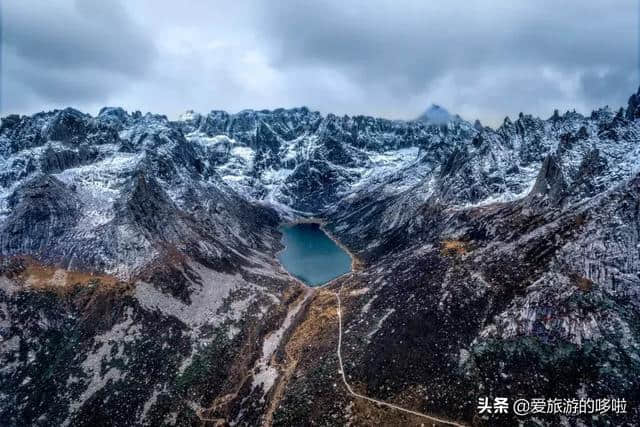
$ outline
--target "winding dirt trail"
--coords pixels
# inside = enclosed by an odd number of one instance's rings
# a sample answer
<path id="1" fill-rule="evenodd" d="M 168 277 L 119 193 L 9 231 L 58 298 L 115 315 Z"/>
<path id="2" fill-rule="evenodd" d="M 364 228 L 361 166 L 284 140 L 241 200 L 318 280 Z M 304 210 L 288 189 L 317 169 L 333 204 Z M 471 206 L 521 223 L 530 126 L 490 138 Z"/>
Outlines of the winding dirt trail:
<path id="1" fill-rule="evenodd" d="M 344 384 L 346 388 L 351 395 L 371 402 L 380 405 L 384 406 L 413 415 L 424 418 L 432 422 L 459 427 L 468 427 L 467 425 L 422 413 L 405 408 L 355 392 L 347 381 L 343 363 L 341 351 L 342 339 L 342 322 L 340 293 L 342 290 L 342 285 L 337 292 L 333 292 L 337 299 L 338 329 L 338 337 L 337 354 L 339 362 L 340 373 Z"/>
<path id="2" fill-rule="evenodd" d="M 340 294 L 343 289 L 342 283 L 337 291 L 330 292 L 336 297 L 337 303 L 338 331 L 338 341 L 336 352 L 339 363 L 339 371 L 344 385 L 350 395 L 378 405 L 383 406 L 425 419 L 432 423 L 437 423 L 441 425 L 460 427 L 470 427 L 465 424 L 412 410 L 381 400 L 361 394 L 353 390 L 346 377 L 342 355 L 342 304 Z M 261 426 L 271 426 L 276 407 L 282 396 L 284 388 L 297 364 L 295 358 L 288 354 L 285 359 L 291 359 L 294 363 L 278 366 L 280 379 L 275 385 L 274 397 L 268 406 L 267 412 L 262 418 Z M 282 334 L 297 326 L 297 322 L 291 322 L 301 309 L 320 288 L 327 288 L 339 278 L 336 278 L 321 286 L 306 289 L 301 299 L 290 311 L 278 332 Z M 217 426 L 225 425 L 227 420 L 222 418 L 208 418 L 203 414 L 214 409 L 219 405 L 219 400 L 225 402 L 237 397 L 238 389 L 234 393 L 224 396 L 220 399 L 216 399 L 213 406 L 209 408 L 202 408 L 195 413 L 203 424 L 210 422 Z M 361 265 L 354 255 L 350 252 L 325 230 L 323 230 L 331 239 L 342 247 L 352 257 L 352 271 L 358 269 Z M 253 371 L 248 373 L 242 384 L 255 373 Z M 299 280 L 292 276 L 293 281 Z"/>

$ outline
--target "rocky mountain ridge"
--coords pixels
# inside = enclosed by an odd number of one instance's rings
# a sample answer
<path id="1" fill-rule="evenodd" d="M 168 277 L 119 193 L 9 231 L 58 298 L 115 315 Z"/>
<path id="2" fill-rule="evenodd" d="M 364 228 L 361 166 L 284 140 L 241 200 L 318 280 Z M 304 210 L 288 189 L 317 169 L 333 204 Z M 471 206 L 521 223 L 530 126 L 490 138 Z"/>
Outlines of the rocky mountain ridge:
<path id="1" fill-rule="evenodd" d="M 474 425 L 511 425 L 514 416 L 482 418 L 474 411 L 478 396 L 533 394 L 554 397 L 615 395 L 629 400 L 629 413 L 615 420 L 633 425 L 638 419 L 638 306 L 638 179 L 640 128 L 640 91 L 632 96 L 625 110 L 598 109 L 586 117 L 572 111 L 543 120 L 524 114 L 493 129 L 458 119 L 442 124 L 320 114 L 304 108 L 183 115 L 178 122 L 162 116 L 104 107 L 95 118 L 72 109 L 3 118 L 0 127 L 0 285 L 0 415 L 11 425 L 40 424 L 191 424 L 206 423 L 301 425 L 311 420 L 318 425 L 418 422 L 351 400 L 336 383 L 335 308 L 331 292 L 341 288 L 345 302 L 346 356 L 350 378 L 369 395 Z M 360 269 L 311 294 L 287 275 L 278 264 L 279 222 L 316 217 L 363 263 Z M 530 422 L 552 425 L 563 418 L 530 416 Z M 583 425 L 607 425 L 607 418 L 581 418 Z M 555 366 L 573 369 L 567 376 Z"/>

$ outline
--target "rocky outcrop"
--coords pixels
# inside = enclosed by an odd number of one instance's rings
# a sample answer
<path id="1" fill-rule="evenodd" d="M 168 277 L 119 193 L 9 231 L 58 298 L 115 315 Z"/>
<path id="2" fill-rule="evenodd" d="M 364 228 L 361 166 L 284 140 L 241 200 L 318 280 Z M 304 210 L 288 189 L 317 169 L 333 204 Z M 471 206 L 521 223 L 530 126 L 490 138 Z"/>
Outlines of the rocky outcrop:
<path id="1" fill-rule="evenodd" d="M 22 254 L 33 254 L 48 260 L 58 261 L 61 254 L 54 249 L 58 245 L 59 239 L 75 227 L 81 219 L 81 202 L 77 195 L 61 181 L 49 175 L 43 175 L 26 182 L 17 188 L 8 200 L 8 205 L 12 212 L 3 222 L 0 237 L 1 255 Z"/>
<path id="2" fill-rule="evenodd" d="M 99 156 L 98 150 L 94 147 L 83 144 L 79 146 L 77 150 L 66 149 L 58 150 L 53 149 L 51 146 L 47 147 L 40 160 L 41 162 L 40 169 L 45 173 L 58 173 L 71 168 L 90 163 L 96 160 Z"/>
<path id="3" fill-rule="evenodd" d="M 640 87 L 637 93 L 631 95 L 628 101 L 628 104 L 626 112 L 626 118 L 629 120 L 634 120 L 640 117 Z"/>
<path id="4" fill-rule="evenodd" d="M 538 175 L 532 189 L 528 195 L 528 199 L 533 202 L 540 198 L 544 198 L 554 205 L 558 205 L 562 203 L 563 199 L 566 195 L 566 184 L 562 170 L 556 159 L 553 155 L 548 155 L 544 160 Z"/>

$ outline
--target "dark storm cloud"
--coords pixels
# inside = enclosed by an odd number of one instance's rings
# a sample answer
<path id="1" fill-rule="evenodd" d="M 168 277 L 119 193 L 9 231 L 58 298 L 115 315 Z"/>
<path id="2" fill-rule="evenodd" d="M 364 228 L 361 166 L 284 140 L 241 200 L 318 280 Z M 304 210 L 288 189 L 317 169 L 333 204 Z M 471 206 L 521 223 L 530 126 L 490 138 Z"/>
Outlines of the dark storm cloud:
<path id="1" fill-rule="evenodd" d="M 473 87 L 489 73 L 504 81 L 494 87 L 495 93 L 474 93 L 479 96 L 495 100 L 506 112 L 535 103 L 548 110 L 554 102 L 566 103 L 559 95 L 563 85 L 566 92 L 575 91 L 573 102 L 590 106 L 605 103 L 621 104 L 637 84 L 637 6 L 630 2 L 540 1 L 532 2 L 478 1 L 420 2 L 317 1 L 304 3 L 292 0 L 276 2 L 264 8 L 263 28 L 272 38 L 272 56 L 275 66 L 283 68 L 304 67 L 306 63 L 340 69 L 362 85 L 373 85 L 399 91 L 398 97 L 408 97 L 417 92 L 433 89 L 443 79 L 454 78 L 461 92 Z M 534 91 L 524 88 L 517 91 L 527 96 L 518 100 L 511 96 L 514 84 L 529 85 Z M 451 93 L 449 99 L 436 101 L 452 103 L 454 108 L 465 102 L 455 93 Z M 549 82 L 539 72 L 545 69 L 550 71 Z M 474 102 L 482 105 L 482 98 Z"/>
<path id="2" fill-rule="evenodd" d="M 2 40 L 3 44 L 3 110 L 29 110 L 35 102 L 41 105 L 83 105 L 89 102 L 104 99 L 110 93 L 143 77 L 155 55 L 153 44 L 131 19 L 118 1 L 90 2 L 47 1 L 43 2 L 3 2 Z"/>
<path id="3" fill-rule="evenodd" d="M 630 95 L 630 90 L 638 85 L 637 74 L 629 71 L 623 67 L 612 67 L 605 72 L 587 71 L 581 76 L 580 84 L 581 90 L 585 97 L 592 103 L 596 105 L 601 104 L 606 101 L 626 100 Z M 620 105 L 614 103 L 609 106 L 614 108 Z"/>
<path id="4" fill-rule="evenodd" d="M 100 105 L 117 104 L 126 108 L 165 113 L 172 117 L 189 108 L 204 111 L 212 109 L 272 108 L 305 105 L 326 113 L 367 114 L 396 118 L 415 118 L 433 101 L 470 120 L 476 118 L 494 124 L 521 111 L 547 117 L 557 109 L 576 109 L 584 113 L 606 104 L 615 108 L 623 104 L 638 85 L 638 6 L 629 0 L 562 1 L 450 0 L 446 2 L 427 1 L 299 0 L 216 2 L 192 0 L 188 2 L 150 1 L 127 2 L 3 1 L 3 111 L 34 112 L 54 106 L 73 105 L 93 113 Z"/>

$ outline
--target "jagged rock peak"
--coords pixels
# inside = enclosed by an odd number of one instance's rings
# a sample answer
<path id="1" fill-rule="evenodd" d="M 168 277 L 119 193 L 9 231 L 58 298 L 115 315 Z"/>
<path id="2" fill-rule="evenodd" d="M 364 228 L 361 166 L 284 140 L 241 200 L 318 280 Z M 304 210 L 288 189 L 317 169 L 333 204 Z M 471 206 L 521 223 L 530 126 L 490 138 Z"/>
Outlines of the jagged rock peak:
<path id="1" fill-rule="evenodd" d="M 640 117 L 640 86 L 637 92 L 631 95 L 628 101 L 628 105 L 626 113 L 626 118 L 632 120 Z"/>
<path id="2" fill-rule="evenodd" d="M 444 108 L 436 104 L 432 104 L 426 111 L 419 116 L 417 120 L 425 122 L 431 124 L 442 125 L 448 123 L 455 118 Z"/>
<path id="3" fill-rule="evenodd" d="M 527 198 L 530 202 L 541 198 L 545 198 L 555 205 L 561 203 L 566 191 L 566 184 L 561 165 L 553 154 L 549 154 L 544 159 L 534 185 Z"/>

